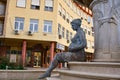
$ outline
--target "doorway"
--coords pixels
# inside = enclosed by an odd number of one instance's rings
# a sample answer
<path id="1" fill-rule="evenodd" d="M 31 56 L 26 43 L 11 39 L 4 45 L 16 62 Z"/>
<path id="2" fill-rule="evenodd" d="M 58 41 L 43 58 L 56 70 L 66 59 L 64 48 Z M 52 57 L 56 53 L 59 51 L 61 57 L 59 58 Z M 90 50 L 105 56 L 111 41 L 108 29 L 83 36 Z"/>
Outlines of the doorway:
<path id="1" fill-rule="evenodd" d="M 41 52 L 34 52 L 34 66 L 32 67 L 41 67 L 42 62 L 41 61 Z"/>

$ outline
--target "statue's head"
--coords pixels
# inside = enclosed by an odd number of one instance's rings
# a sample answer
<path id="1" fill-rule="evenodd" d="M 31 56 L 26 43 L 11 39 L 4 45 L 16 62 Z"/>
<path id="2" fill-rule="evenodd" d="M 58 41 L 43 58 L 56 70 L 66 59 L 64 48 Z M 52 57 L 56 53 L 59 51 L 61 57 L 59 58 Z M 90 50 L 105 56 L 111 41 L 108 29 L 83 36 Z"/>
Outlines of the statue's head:
<path id="1" fill-rule="evenodd" d="M 72 19 L 71 25 L 73 30 L 78 30 L 76 29 L 80 28 L 81 24 L 81 19 L 74 19 L 73 21 Z"/>

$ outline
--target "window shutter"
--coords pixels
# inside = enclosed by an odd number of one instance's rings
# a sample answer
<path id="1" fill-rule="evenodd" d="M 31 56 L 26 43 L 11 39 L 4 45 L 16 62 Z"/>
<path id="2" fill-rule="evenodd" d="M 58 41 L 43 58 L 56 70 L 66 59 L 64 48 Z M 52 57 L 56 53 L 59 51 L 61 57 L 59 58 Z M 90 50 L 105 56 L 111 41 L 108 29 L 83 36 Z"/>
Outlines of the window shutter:
<path id="1" fill-rule="evenodd" d="M 53 1 L 51 0 L 45 0 L 45 6 L 53 7 Z"/>
<path id="2" fill-rule="evenodd" d="M 26 1 L 27 0 L 17 0 L 17 6 L 20 7 L 25 7 Z"/>
<path id="3" fill-rule="evenodd" d="M 30 4 L 38 6 L 40 5 L 40 0 L 32 0 L 32 3 Z"/>

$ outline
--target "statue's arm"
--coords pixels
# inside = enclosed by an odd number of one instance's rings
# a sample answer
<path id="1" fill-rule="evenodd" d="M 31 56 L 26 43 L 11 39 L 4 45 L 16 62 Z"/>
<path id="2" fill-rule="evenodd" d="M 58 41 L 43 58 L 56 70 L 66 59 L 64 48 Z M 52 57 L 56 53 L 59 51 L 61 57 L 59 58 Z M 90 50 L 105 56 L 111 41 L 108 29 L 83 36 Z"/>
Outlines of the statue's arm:
<path id="1" fill-rule="evenodd" d="M 83 49 L 87 46 L 86 37 L 84 32 L 82 32 L 78 34 L 79 38 L 79 40 L 78 38 L 76 43 L 78 44 L 76 44 L 72 43 L 74 44 L 71 43 L 69 47 L 69 51 L 74 51 L 78 50 Z"/>

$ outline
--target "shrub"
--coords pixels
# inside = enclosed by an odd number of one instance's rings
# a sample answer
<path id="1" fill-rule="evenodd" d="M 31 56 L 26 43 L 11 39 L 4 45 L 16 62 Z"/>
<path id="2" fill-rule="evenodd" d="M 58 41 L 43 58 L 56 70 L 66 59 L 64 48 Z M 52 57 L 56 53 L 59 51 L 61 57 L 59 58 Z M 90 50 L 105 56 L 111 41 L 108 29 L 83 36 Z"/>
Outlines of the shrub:
<path id="1" fill-rule="evenodd" d="M 0 69 L 6 69 L 6 66 L 8 66 L 8 69 L 17 70 L 23 70 L 24 68 L 21 64 L 11 63 L 9 63 L 9 59 L 5 57 L 1 56 L 3 57 L 0 57 Z"/>
<path id="2" fill-rule="evenodd" d="M 6 65 L 7 67 L 9 63 L 9 59 L 3 56 L 1 57 L 0 58 L 0 69 L 6 69 Z"/>

